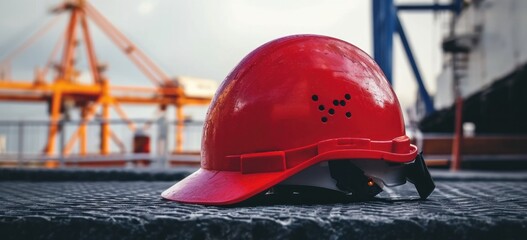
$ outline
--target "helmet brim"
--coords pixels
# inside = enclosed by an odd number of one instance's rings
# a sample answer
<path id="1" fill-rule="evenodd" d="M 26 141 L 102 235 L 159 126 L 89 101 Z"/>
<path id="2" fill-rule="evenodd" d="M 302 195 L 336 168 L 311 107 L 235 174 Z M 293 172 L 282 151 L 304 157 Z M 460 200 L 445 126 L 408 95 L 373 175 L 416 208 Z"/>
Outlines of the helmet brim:
<path id="1" fill-rule="evenodd" d="M 334 160 L 367 159 L 374 161 L 385 161 L 402 164 L 412 162 L 415 158 L 417 154 L 417 149 L 414 145 L 410 145 L 410 152 L 403 154 L 396 154 L 382 151 L 358 149 L 346 150 L 335 150 L 322 153 L 293 167 L 280 171 L 273 171 L 258 173 L 244 173 L 244 171 L 238 171 L 212 170 L 201 168 L 165 191 L 160 195 L 166 199 L 186 203 L 210 205 L 228 205 L 241 202 L 268 189 L 310 166 L 323 161 Z"/>
<path id="2" fill-rule="evenodd" d="M 163 192 L 161 196 L 166 199 L 184 203 L 188 203 L 210 205 L 228 205 L 240 202 L 245 200 L 277 184 L 294 173 L 288 171 L 267 173 L 247 174 L 242 174 L 241 172 L 208 170 L 201 168 L 195 172 Z"/>

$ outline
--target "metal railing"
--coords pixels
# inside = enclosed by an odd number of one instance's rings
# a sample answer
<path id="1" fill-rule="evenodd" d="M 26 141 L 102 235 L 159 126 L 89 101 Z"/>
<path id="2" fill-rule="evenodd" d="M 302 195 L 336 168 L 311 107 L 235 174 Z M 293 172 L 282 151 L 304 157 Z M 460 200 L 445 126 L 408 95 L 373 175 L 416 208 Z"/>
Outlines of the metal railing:
<path id="1" fill-rule="evenodd" d="M 203 122 L 193 121 L 183 121 L 182 142 L 182 151 L 177 151 L 176 140 L 178 121 L 167 121 L 161 118 L 155 121 L 139 119 L 130 120 L 142 131 L 133 132 L 129 127 L 129 121 L 111 120 L 107 122 L 112 130 L 112 140 L 110 146 L 110 152 L 106 154 L 100 154 L 101 138 L 101 126 L 103 122 L 95 120 L 86 123 L 85 152 L 81 151 L 79 143 L 72 144 L 72 138 L 82 121 L 59 121 L 58 126 L 59 131 L 55 141 L 57 152 L 47 155 L 45 150 L 48 143 L 49 129 L 51 125 L 51 121 L 0 121 L 0 164 L 14 166 L 25 166 L 40 165 L 50 161 L 55 161 L 60 166 L 95 163 L 102 163 L 114 161 L 129 162 L 144 160 L 151 162 L 150 166 L 168 166 L 170 161 L 199 162 L 199 154 Z M 134 152 L 134 137 L 139 135 L 149 137 L 148 145 L 150 150 L 146 152 Z"/>

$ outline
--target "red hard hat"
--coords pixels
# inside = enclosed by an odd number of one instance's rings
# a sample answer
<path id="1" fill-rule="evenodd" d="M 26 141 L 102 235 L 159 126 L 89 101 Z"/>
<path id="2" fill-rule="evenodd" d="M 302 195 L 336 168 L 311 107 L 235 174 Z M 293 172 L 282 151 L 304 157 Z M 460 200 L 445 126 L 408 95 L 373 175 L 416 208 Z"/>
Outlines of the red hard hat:
<path id="1" fill-rule="evenodd" d="M 245 57 L 223 82 L 209 107 L 203 131 L 201 169 L 176 184 L 161 194 L 164 198 L 181 202 L 214 205 L 221 205 L 237 203 L 266 190 L 308 168 L 324 162 L 336 162 L 354 160 L 376 162 L 390 166 L 399 166 L 414 163 L 418 154 L 417 149 L 406 135 L 400 106 L 397 98 L 378 65 L 365 53 L 353 45 L 334 38 L 312 35 L 297 35 L 274 40 L 260 47 Z M 382 177 L 369 178 L 368 185 L 384 182 Z M 330 176 L 338 175 L 334 170 Z M 361 172 L 369 172 L 361 167 Z"/>

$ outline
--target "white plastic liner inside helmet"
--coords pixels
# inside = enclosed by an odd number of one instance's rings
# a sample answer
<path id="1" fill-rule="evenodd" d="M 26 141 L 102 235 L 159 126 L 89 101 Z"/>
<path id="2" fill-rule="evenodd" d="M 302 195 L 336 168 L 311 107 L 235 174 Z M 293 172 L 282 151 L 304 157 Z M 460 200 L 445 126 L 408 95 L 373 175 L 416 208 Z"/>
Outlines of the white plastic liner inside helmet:
<path id="1" fill-rule="evenodd" d="M 405 164 L 389 164 L 388 162 L 380 160 L 361 159 L 359 160 L 332 160 L 335 161 L 350 161 L 362 170 L 366 176 L 370 178 L 378 185 L 382 188 L 387 187 L 392 187 L 404 184 L 406 183 L 406 177 L 404 171 Z M 279 185 L 294 185 L 319 187 L 343 192 L 345 192 L 336 187 L 336 180 L 331 177 L 328 162 L 327 161 L 311 166 L 279 183 Z"/>

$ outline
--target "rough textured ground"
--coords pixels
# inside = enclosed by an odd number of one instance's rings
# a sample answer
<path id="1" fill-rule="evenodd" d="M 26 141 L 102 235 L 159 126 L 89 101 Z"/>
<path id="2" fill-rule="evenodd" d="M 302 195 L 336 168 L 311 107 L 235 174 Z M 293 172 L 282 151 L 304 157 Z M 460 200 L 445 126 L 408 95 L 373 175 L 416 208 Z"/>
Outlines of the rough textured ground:
<path id="1" fill-rule="evenodd" d="M 461 239 L 524 239 L 527 234 L 527 175 L 523 174 L 501 178 L 502 174 L 479 178 L 477 173 L 465 178 L 454 177 L 447 174 L 438 174 L 437 188 L 427 201 L 410 200 L 417 195 L 410 184 L 389 193 L 385 191 L 376 201 L 321 204 L 290 204 L 284 205 L 257 203 L 233 207 L 208 207 L 196 205 L 186 205 L 161 199 L 159 194 L 174 183 L 166 181 L 31 181 L 0 181 L 0 235 L 2 239 L 103 239 L 107 238 L 130 239 L 160 238 L 189 239 L 274 239 L 278 238 L 301 239 Z"/>

